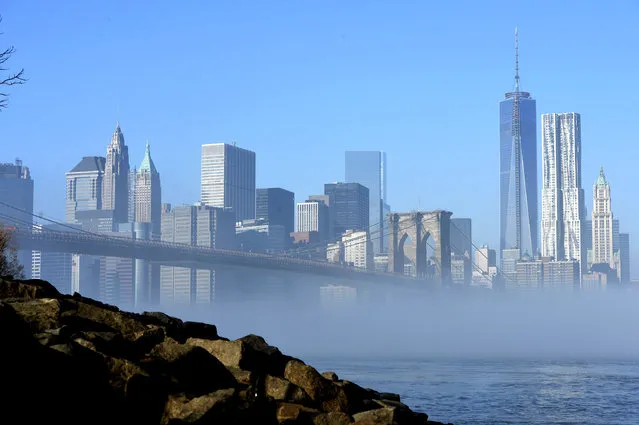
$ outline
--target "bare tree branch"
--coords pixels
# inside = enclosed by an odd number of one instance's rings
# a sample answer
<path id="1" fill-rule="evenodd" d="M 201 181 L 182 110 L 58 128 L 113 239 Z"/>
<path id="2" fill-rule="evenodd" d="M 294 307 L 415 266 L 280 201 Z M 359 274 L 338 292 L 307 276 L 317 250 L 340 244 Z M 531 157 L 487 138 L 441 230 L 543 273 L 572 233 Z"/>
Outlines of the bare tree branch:
<path id="1" fill-rule="evenodd" d="M 11 73 L 7 76 L 0 76 L 0 86 L 11 86 L 24 84 L 27 80 L 24 76 L 24 69 L 20 69 L 17 73 Z M 15 48 L 11 46 L 0 52 L 0 72 L 8 71 L 8 68 L 1 66 L 9 61 L 9 60 L 15 52 Z M 0 111 L 7 107 L 9 94 L 7 93 L 0 92 Z M 0 23 L 2 22 L 2 18 L 0 15 Z"/>

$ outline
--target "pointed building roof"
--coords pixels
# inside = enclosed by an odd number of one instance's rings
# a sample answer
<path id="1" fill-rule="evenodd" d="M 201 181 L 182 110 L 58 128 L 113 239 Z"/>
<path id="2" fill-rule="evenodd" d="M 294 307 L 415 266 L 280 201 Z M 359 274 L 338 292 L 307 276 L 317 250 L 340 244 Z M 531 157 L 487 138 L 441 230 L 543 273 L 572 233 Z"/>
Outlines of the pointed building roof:
<path id="1" fill-rule="evenodd" d="M 125 144 L 123 134 L 122 132 L 118 121 L 116 125 L 116 129 L 114 131 L 113 136 L 112 134 L 111 144 L 119 144 L 123 145 Z"/>
<path id="2" fill-rule="evenodd" d="M 83 158 L 69 173 L 84 172 L 89 172 L 94 171 L 103 172 L 105 168 L 105 164 L 106 160 L 105 157 L 91 156 L 83 157 Z"/>
<path id="3" fill-rule="evenodd" d="M 153 174 L 157 174 L 157 169 L 156 169 L 150 154 L 150 145 L 148 141 L 146 143 L 145 154 L 139 169 L 138 171 L 141 172 L 149 172 Z"/>
<path id="4" fill-rule="evenodd" d="M 603 166 L 601 166 L 600 171 L 600 173 L 596 183 L 597 186 L 605 186 L 607 185 L 607 181 L 605 177 Z"/>

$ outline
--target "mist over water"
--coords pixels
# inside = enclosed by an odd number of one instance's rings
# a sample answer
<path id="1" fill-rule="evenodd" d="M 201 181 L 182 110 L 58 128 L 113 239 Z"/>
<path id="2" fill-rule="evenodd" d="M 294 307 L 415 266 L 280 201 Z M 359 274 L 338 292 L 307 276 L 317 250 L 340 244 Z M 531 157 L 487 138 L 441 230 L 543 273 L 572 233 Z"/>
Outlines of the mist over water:
<path id="1" fill-rule="evenodd" d="M 383 297 L 332 305 L 319 303 L 319 288 L 315 295 L 289 295 L 284 298 L 272 298 L 215 305 L 213 310 L 171 311 L 185 319 L 215 323 L 221 336 L 236 338 L 251 333 L 263 336 L 270 344 L 278 346 L 285 353 L 300 357 L 347 357 L 373 359 L 431 359 L 435 358 L 500 359 L 516 358 L 531 359 L 639 359 L 639 293 L 620 290 L 594 293 L 510 294 L 485 291 L 456 292 L 394 291 Z"/>

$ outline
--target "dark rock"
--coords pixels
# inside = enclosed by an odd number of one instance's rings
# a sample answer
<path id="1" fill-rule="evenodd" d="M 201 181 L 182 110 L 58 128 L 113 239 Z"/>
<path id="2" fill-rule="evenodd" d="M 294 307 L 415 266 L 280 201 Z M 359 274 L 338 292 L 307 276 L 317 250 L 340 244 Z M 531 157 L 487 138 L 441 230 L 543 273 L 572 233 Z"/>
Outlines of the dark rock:
<path id="1" fill-rule="evenodd" d="M 124 338 L 132 340 L 136 339 L 136 333 L 149 329 L 141 321 L 137 320 L 135 315 L 124 313 L 108 308 L 104 308 L 98 303 L 88 303 L 83 300 L 66 300 L 64 311 L 60 315 L 60 322 L 75 328 L 102 332 L 115 331 L 121 333 Z"/>
<path id="2" fill-rule="evenodd" d="M 215 340 L 219 338 L 217 331 L 217 327 L 214 325 L 187 321 L 183 323 L 183 333 L 186 338 L 201 338 L 211 340 Z"/>
<path id="3" fill-rule="evenodd" d="M 390 400 L 400 402 L 400 395 L 398 394 L 385 392 L 381 392 L 380 394 L 379 392 L 379 399 L 382 400 Z"/>
<path id="4" fill-rule="evenodd" d="M 290 382 L 302 388 L 310 397 L 313 401 L 320 401 L 325 397 L 327 392 L 331 390 L 331 385 L 332 383 L 322 376 L 313 368 L 296 359 L 289 361 L 285 367 L 284 378 Z"/>
<path id="5" fill-rule="evenodd" d="M 335 372 L 329 371 L 322 373 L 322 376 L 331 381 L 335 382 L 339 381 L 338 375 Z"/>
<path id="6" fill-rule="evenodd" d="M 355 420 L 354 424 L 361 425 L 394 425 L 395 421 L 395 409 L 386 407 L 385 408 L 381 408 L 367 411 L 359 413 L 353 415 L 353 419 Z"/>
<path id="7" fill-rule="evenodd" d="M 276 415 L 278 423 L 283 424 L 313 424 L 313 418 L 320 413 L 320 411 L 297 404 L 289 403 L 280 403 L 278 407 Z"/>
<path id="8" fill-rule="evenodd" d="M 265 394 L 277 401 L 284 401 L 308 406 L 311 402 L 310 398 L 302 388 L 282 378 L 267 375 L 264 382 L 264 386 Z"/>
<path id="9" fill-rule="evenodd" d="M 61 295 L 53 285 L 45 281 L 35 279 L 31 280 L 15 280 L 17 281 L 9 280 L 3 278 L 3 279 L 0 283 L 0 299 L 18 299 L 33 300 L 43 298 L 59 298 Z"/>
<path id="10" fill-rule="evenodd" d="M 142 322 L 164 328 L 166 336 L 172 338 L 181 343 L 184 343 L 186 339 L 183 330 L 183 324 L 182 320 L 169 316 L 161 312 L 144 312 L 139 317 Z"/>
<path id="11" fill-rule="evenodd" d="M 313 425 L 350 425 L 353 421 L 351 417 L 345 413 L 339 412 L 329 412 L 327 413 L 323 413 L 316 415 L 313 419 Z"/>
<path id="12" fill-rule="evenodd" d="M 167 402 L 161 424 L 171 424 L 178 423 L 183 424 L 212 423 L 221 416 L 233 409 L 233 402 L 236 395 L 235 389 L 223 389 L 204 395 L 190 399 L 182 395 L 174 396 L 170 396 Z"/>
<path id="13" fill-rule="evenodd" d="M 14 309 L 23 320 L 28 323 L 33 333 L 39 333 L 60 327 L 60 317 L 62 310 L 62 302 L 57 299 L 45 298 L 43 299 L 37 299 L 20 302 L 12 302 L 11 304 Z"/>
<path id="14" fill-rule="evenodd" d="M 185 392 L 188 398 L 210 393 L 219 389 L 237 387 L 237 381 L 219 360 L 200 347 L 189 345 L 182 345 L 168 341 L 157 345 L 150 353 L 150 358 L 143 362 L 146 369 L 152 372 L 164 372 L 171 376 L 173 381 L 173 392 Z"/>

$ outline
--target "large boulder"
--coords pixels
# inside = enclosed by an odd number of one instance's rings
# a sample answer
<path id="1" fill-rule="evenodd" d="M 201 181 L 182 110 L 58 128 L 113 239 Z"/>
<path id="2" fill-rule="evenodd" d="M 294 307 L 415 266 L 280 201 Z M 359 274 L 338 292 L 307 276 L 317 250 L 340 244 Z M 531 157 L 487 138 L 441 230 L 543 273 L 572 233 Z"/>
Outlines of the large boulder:
<path id="1" fill-rule="evenodd" d="M 12 307 L 23 320 L 28 323 L 33 333 L 39 333 L 60 327 L 60 317 L 62 310 L 62 303 L 59 299 L 47 298 L 42 298 L 25 301 L 15 302 L 11 303 Z"/>
<path id="2" fill-rule="evenodd" d="M 327 393 L 332 391 L 332 383 L 322 376 L 318 371 L 299 360 L 294 359 L 287 362 L 284 372 L 284 378 L 290 382 L 302 388 L 310 397 L 313 401 L 319 401 L 326 397 Z"/>
<path id="3" fill-rule="evenodd" d="M 264 389 L 265 395 L 272 398 L 277 401 L 284 401 L 304 405 L 308 405 L 311 403 L 311 399 L 302 388 L 282 378 L 267 375 L 264 381 Z"/>
<path id="4" fill-rule="evenodd" d="M 233 376 L 218 359 L 200 347 L 191 345 L 184 345 L 169 341 L 165 341 L 153 348 L 149 357 L 141 362 L 143 368 L 153 373 L 165 373 L 172 377 L 172 392 L 183 392 L 189 397 L 194 397 L 210 393 L 219 389 L 233 388 L 237 386 L 237 382 Z"/>
<path id="5" fill-rule="evenodd" d="M 314 417 L 321 413 L 319 412 L 321 411 L 298 404 L 288 403 L 280 403 L 278 406 L 276 416 L 279 424 L 312 424 Z"/>
<path id="6" fill-rule="evenodd" d="M 131 340 L 135 340 L 138 333 L 148 329 L 146 325 L 137 319 L 136 315 L 122 312 L 116 309 L 106 308 L 101 303 L 91 302 L 86 302 L 86 299 L 78 300 L 74 299 L 70 299 L 66 301 L 63 311 L 60 316 L 60 322 L 76 329 L 99 331 L 113 331 L 121 333 L 124 338 Z"/>
<path id="7" fill-rule="evenodd" d="M 32 300 L 42 298 L 59 298 L 61 295 L 55 287 L 48 282 L 40 280 L 14 280 L 3 278 L 0 282 L 0 299 L 19 299 Z"/>
<path id="8" fill-rule="evenodd" d="M 161 424 L 171 425 L 176 424 L 192 424 L 215 423 L 221 419 L 221 417 L 228 416 L 229 410 L 233 410 L 234 400 L 236 393 L 235 389 L 222 389 L 214 392 L 190 399 L 183 395 L 170 396 L 166 405 Z"/>

